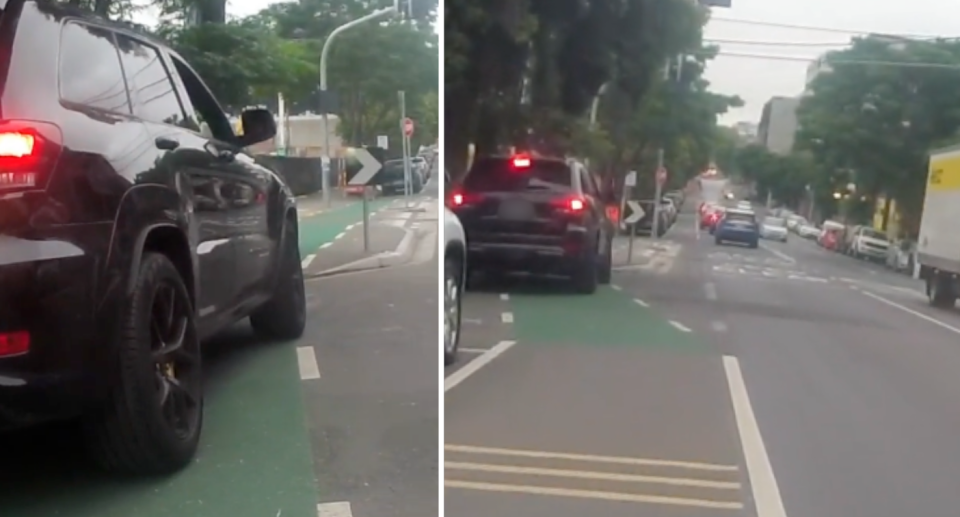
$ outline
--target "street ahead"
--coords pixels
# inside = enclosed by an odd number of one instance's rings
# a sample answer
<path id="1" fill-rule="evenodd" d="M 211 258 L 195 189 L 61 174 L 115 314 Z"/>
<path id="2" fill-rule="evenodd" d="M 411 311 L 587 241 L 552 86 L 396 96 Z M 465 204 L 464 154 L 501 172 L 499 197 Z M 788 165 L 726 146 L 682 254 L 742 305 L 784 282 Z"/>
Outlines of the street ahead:
<path id="1" fill-rule="evenodd" d="M 766 243 L 759 249 L 716 245 L 705 232 L 698 239 L 692 214 L 682 214 L 677 224 L 658 245 L 638 239 L 632 265 L 625 265 L 624 242 L 617 242 L 619 267 L 611 286 L 590 297 L 567 294 L 549 284 L 524 282 L 469 294 L 464 305 L 463 346 L 468 348 L 457 367 L 448 369 L 446 384 L 446 509 L 450 515 L 654 516 L 756 515 L 760 517 L 887 516 L 955 516 L 960 506 L 960 447 L 956 447 L 960 418 L 960 310 L 939 311 L 926 308 L 917 281 L 826 251 L 794 236 L 788 244 Z"/>

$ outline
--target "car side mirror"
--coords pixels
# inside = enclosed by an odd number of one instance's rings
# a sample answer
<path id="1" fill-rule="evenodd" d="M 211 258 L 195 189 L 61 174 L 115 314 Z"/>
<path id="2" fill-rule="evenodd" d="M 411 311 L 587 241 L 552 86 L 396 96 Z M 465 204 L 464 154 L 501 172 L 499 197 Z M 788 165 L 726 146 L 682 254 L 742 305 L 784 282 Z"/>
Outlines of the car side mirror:
<path id="1" fill-rule="evenodd" d="M 245 147 L 272 139 L 276 134 L 277 129 L 275 120 L 272 114 L 269 110 L 261 108 L 251 108 L 243 111 L 241 115 L 241 121 L 243 132 L 239 137 L 241 147 Z"/>

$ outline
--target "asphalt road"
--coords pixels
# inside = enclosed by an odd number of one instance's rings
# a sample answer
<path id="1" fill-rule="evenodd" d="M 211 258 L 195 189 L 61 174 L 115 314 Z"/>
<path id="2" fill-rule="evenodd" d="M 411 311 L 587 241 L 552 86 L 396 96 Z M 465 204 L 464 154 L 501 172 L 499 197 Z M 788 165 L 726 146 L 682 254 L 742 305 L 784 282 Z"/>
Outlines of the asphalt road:
<path id="1" fill-rule="evenodd" d="M 340 274 L 308 280 L 308 328 L 302 340 L 271 344 L 255 338 L 244 321 L 205 344 L 206 401 L 204 429 L 199 455 L 192 466 L 170 478 L 130 480 L 103 475 L 85 458 L 75 425 L 69 423 L 5 434 L 0 442 L 0 515 L 22 517 L 173 517 L 364 517 L 437 515 L 437 494 L 437 319 L 436 200 L 417 198 L 407 211 L 401 200 L 384 199 L 371 202 L 371 249 L 363 252 L 360 203 L 338 202 L 328 210 L 316 199 L 301 200 L 300 240 L 307 273 L 348 265 L 373 253 L 391 251 L 410 233 L 408 253 L 392 262 L 393 267 Z"/>
<path id="2" fill-rule="evenodd" d="M 633 263 L 627 266 L 621 241 L 613 287 L 586 298 L 514 286 L 504 301 L 495 293 L 468 293 L 463 332 L 467 347 L 479 349 L 448 371 L 446 409 L 447 469 L 446 506 L 452 515 L 478 516 L 492 510 L 515 515 L 751 515 L 774 517 L 956 515 L 960 505 L 960 448 L 955 446 L 960 420 L 956 399 L 960 389 L 960 310 L 935 310 L 926 306 L 919 282 L 877 266 L 820 250 L 815 244 L 794 237 L 787 243 L 764 243 L 760 249 L 715 245 L 706 233 L 698 237 L 692 215 L 687 214 L 659 244 L 637 240 Z M 731 467 L 733 471 L 666 470 L 659 462 L 676 460 Z M 678 484 L 677 479 L 740 482 L 723 489 Z M 498 355 L 480 353 L 502 341 L 513 342 Z M 670 478 L 660 479 L 612 477 L 611 471 Z M 742 503 L 742 508 L 707 506 L 721 501 Z M 510 311 L 509 324 L 498 321 L 493 315 Z M 670 321 L 689 332 L 669 332 Z M 574 460 L 568 453 L 592 456 Z"/>

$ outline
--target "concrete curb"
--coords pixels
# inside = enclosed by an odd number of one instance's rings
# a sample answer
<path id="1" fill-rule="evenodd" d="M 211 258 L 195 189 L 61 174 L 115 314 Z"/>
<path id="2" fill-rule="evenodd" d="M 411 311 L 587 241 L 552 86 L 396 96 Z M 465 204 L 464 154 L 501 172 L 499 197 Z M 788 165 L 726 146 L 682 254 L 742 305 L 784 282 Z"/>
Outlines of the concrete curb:
<path id="1" fill-rule="evenodd" d="M 329 276 L 341 273 L 363 270 L 379 269 L 401 265 L 409 261 L 412 257 L 415 250 L 416 231 L 409 228 L 402 228 L 404 236 L 393 251 L 382 252 L 372 256 L 360 259 L 309 275 L 309 278 L 315 278 Z"/>

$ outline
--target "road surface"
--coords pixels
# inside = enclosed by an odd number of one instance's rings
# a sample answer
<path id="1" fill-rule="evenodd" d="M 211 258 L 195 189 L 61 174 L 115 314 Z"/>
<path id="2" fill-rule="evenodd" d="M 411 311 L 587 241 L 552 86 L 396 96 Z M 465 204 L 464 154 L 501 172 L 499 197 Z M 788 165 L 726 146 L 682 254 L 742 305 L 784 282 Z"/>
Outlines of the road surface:
<path id="1" fill-rule="evenodd" d="M 744 515 L 762 517 L 913 515 L 953 516 L 960 507 L 960 448 L 955 446 L 960 420 L 956 402 L 960 389 L 960 310 L 940 311 L 925 307 L 918 281 L 821 249 L 796 237 L 786 244 L 765 242 L 760 249 L 715 245 L 706 233 L 698 238 L 692 214 L 684 214 L 660 244 L 639 240 L 632 264 L 626 264 L 624 242 L 617 242 L 618 269 L 611 286 L 590 297 L 563 293 L 550 284 L 524 282 L 469 294 L 465 300 L 463 338 L 468 353 L 446 374 L 446 508 L 450 515 L 655 516 Z"/>
<path id="2" fill-rule="evenodd" d="M 206 408 L 204 432 L 197 461 L 181 473 L 168 479 L 128 480 L 103 476 L 85 459 L 72 423 L 5 434 L 0 450 L 4 466 L 0 479 L 0 515 L 23 517 L 225 517 L 419 517 L 437 513 L 437 355 L 436 351 L 437 277 L 437 200 L 425 195 L 412 201 L 409 211 L 400 199 L 382 199 L 371 202 L 370 248 L 364 251 L 361 205 L 357 202 L 338 203 L 327 211 L 313 198 L 300 202 L 301 251 L 308 280 L 308 327 L 302 339 L 287 343 L 265 343 L 254 338 L 245 321 L 206 344 Z M 350 272 L 376 254 L 390 255 L 389 267 Z"/>

